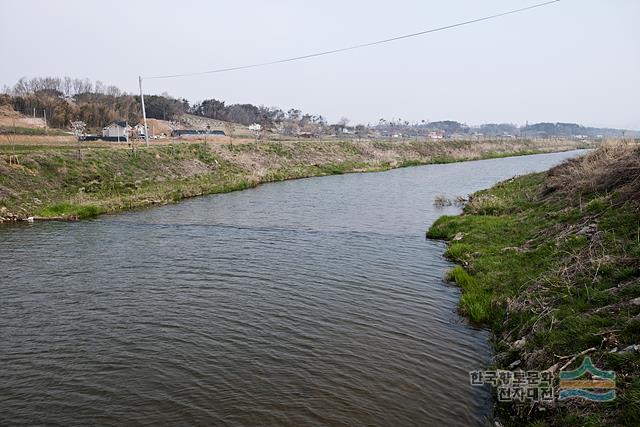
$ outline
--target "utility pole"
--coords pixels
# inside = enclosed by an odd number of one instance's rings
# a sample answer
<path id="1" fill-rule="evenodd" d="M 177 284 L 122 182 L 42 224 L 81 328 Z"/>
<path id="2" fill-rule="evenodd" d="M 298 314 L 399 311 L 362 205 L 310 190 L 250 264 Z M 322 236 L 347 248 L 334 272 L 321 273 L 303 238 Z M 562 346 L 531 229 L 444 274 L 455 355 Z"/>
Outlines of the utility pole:
<path id="1" fill-rule="evenodd" d="M 149 144 L 148 129 L 147 122 L 145 106 L 144 99 L 142 83 L 142 78 L 143 77 L 139 76 L 139 84 L 141 100 L 142 109 L 144 124 L 145 144 L 148 148 Z"/>

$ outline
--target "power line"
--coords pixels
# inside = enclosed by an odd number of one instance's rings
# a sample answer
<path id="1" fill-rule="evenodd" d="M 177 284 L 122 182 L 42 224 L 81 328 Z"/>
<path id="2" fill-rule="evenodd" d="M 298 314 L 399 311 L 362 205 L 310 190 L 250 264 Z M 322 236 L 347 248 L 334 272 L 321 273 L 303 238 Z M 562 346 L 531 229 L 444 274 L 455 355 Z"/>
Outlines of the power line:
<path id="1" fill-rule="evenodd" d="M 425 30 L 413 33 L 361 44 L 299 56 L 277 60 L 240 66 L 230 67 L 198 72 L 178 74 L 142 77 L 144 79 L 161 79 L 185 77 L 191 76 L 220 73 L 260 67 L 296 61 L 348 51 L 387 43 L 428 34 L 471 24 L 489 20 L 546 6 L 561 1 L 559 0 L 553 0 L 488 16 L 435 28 Z"/>
<path id="2" fill-rule="evenodd" d="M 223 68 L 206 71 L 180 74 L 166 75 L 143 77 L 139 76 L 139 85 L 144 121 L 146 145 L 149 145 L 147 120 L 145 111 L 143 90 L 142 83 L 144 79 L 161 79 L 185 77 L 192 76 L 227 72 L 254 68 L 296 61 L 348 51 L 364 48 L 410 38 L 476 23 L 514 14 L 549 5 L 559 2 L 561 0 L 553 0 L 513 10 L 457 23 L 390 38 L 351 46 L 338 49 L 324 51 L 300 56 L 277 60 L 240 66 Z"/>

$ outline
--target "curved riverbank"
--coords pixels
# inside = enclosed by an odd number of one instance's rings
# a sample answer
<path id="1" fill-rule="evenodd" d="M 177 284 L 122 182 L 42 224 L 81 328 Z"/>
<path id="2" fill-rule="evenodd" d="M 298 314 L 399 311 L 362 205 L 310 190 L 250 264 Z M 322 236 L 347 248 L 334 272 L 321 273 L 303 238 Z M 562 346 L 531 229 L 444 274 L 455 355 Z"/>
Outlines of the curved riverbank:
<path id="1" fill-rule="evenodd" d="M 30 218 L 78 219 L 118 211 L 172 203 L 188 197 L 233 191 L 253 187 L 261 183 L 316 176 L 356 172 L 381 171 L 399 167 L 571 150 L 584 147 L 577 141 L 397 141 L 313 141 L 249 143 L 233 145 L 213 144 L 186 144 L 138 149 L 135 153 L 125 148 L 83 147 L 81 159 L 76 150 L 48 148 L 2 146 L 0 166 L 0 222 L 23 220 Z"/>
<path id="2" fill-rule="evenodd" d="M 347 174 L 261 185 L 251 190 L 194 198 L 162 207 L 106 215 L 94 220 L 66 223 L 56 222 L 0 228 L 0 269 L 5 279 L 0 287 L 3 312 L 0 380 L 4 392 L 0 407 L 0 425 L 29 424 L 85 425 L 89 419 L 104 424 L 211 424 L 221 419 L 228 426 L 265 425 L 409 425 L 484 426 L 490 413 L 490 392 L 469 387 L 468 371 L 490 363 L 489 333 L 469 325 L 455 311 L 460 297 L 457 287 L 443 285 L 442 278 L 452 264 L 442 257 L 443 243 L 425 240 L 423 230 L 444 213 L 457 213 L 455 206 L 436 207 L 432 201 L 439 195 L 453 196 L 472 193 L 515 175 L 547 169 L 581 153 L 569 152 L 395 169 L 384 173 Z"/>
<path id="3" fill-rule="evenodd" d="M 496 416 L 509 425 L 639 425 L 640 419 L 640 149 L 637 144 L 602 147 L 582 158 L 570 160 L 546 173 L 528 175 L 502 182 L 491 189 L 474 193 L 461 216 L 445 216 L 436 221 L 427 233 L 429 238 L 449 240 L 446 256 L 460 264 L 447 275 L 462 288 L 460 309 L 472 322 L 488 326 L 493 333 L 496 356 L 493 368 L 530 371 L 546 371 L 555 376 L 555 400 L 551 402 L 498 403 Z M 599 369 L 615 372 L 615 400 L 608 402 L 594 402 L 581 399 L 558 400 L 558 372 L 577 368 L 588 355 Z"/>

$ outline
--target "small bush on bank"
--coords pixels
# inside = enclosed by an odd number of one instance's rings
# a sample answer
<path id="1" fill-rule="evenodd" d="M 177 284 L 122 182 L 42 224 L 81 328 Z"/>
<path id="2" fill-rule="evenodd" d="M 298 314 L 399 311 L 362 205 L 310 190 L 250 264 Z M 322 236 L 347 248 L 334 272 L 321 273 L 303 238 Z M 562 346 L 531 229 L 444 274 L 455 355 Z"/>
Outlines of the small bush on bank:
<path id="1" fill-rule="evenodd" d="M 472 197 L 467 204 L 467 211 L 472 214 L 485 215 L 496 215 L 502 213 L 507 208 L 507 204 L 505 200 L 497 196 L 490 194 L 482 194 L 476 197 Z"/>

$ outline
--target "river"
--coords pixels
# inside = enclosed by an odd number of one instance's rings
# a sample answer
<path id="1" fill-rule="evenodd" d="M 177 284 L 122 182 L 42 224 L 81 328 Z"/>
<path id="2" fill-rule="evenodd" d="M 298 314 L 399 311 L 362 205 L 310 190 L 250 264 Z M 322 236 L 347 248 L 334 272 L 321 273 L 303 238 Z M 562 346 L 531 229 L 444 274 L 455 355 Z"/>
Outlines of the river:
<path id="1" fill-rule="evenodd" d="M 386 172 L 321 177 L 263 185 L 246 191 L 203 197 L 173 205 L 72 223 L 54 222 L 0 228 L 0 425 L 114 425 L 328 426 L 483 425 L 491 411 L 490 391 L 470 387 L 468 371 L 488 365 L 491 355 L 488 332 L 471 326 L 455 312 L 460 291 L 441 279 L 451 264 L 443 258 L 444 243 L 424 239 L 427 227 L 442 214 L 458 214 L 458 207 L 437 208 L 432 205 L 436 195 L 463 196 L 517 174 L 544 170 L 580 152 L 570 152 L 398 169 Z"/>

